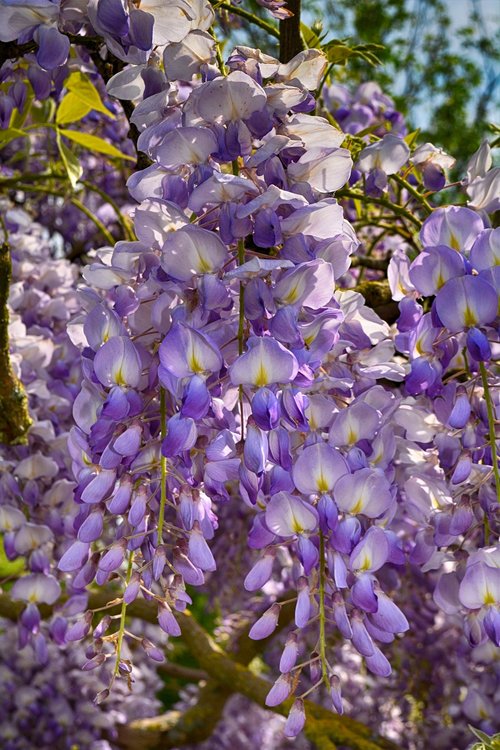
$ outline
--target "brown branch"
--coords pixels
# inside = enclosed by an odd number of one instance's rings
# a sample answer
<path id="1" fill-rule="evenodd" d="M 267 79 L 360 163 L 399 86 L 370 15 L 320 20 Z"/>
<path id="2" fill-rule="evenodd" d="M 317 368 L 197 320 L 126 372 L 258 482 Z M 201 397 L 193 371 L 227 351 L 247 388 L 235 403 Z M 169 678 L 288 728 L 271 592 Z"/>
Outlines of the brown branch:
<path id="1" fill-rule="evenodd" d="M 301 0 L 288 0 L 287 5 L 287 9 L 293 13 L 291 17 L 280 21 L 279 26 L 280 35 L 279 58 L 282 63 L 286 63 L 304 49 L 300 26 Z"/>
<path id="2" fill-rule="evenodd" d="M 18 44 L 14 42 L 0 42 L 0 67 L 6 60 L 15 60 L 29 53 L 34 52 L 39 48 L 35 41 L 31 41 L 23 44 Z M 104 40 L 98 37 L 90 37 L 68 34 L 66 34 L 72 44 L 78 45 L 86 48 L 91 52 L 99 52 L 100 48 L 104 45 Z"/>
<path id="3" fill-rule="evenodd" d="M 23 44 L 17 44 L 13 42 L 0 42 L 0 68 L 7 60 L 14 60 L 36 50 L 37 46 L 35 42 L 30 42 Z"/>
<path id="4" fill-rule="evenodd" d="M 185 666 L 174 662 L 167 662 L 159 665 L 158 670 L 159 673 L 167 676 L 182 679 L 194 683 L 206 680 L 208 679 L 208 674 L 202 670 Z"/>
<path id="5" fill-rule="evenodd" d="M 11 263 L 10 248 L 6 238 L 0 246 L 0 442 L 9 445 L 27 444 L 27 434 L 32 421 L 29 414 L 27 397 L 23 386 L 14 373 L 10 358 L 8 325 L 9 327 L 9 317 L 8 302 L 11 274 Z M 3 223 L 5 236 L 7 231 Z"/>
<path id="6" fill-rule="evenodd" d="M 233 661 L 196 621 L 190 614 L 175 613 L 182 630 L 182 637 L 191 654 L 208 674 L 213 682 L 219 685 L 219 689 L 241 694 L 262 707 L 284 716 L 288 714 L 293 699 L 286 700 L 285 704 L 269 709 L 264 702 L 271 686 L 268 681 L 256 675 L 246 667 Z M 351 718 L 339 716 L 318 705 L 306 700 L 305 703 L 308 720 L 306 726 L 306 735 L 321 747 L 322 740 L 347 745 L 354 750 L 397 750 L 397 746 L 387 740 L 373 736 L 370 729 Z M 184 737 L 180 737 L 176 730 L 174 719 L 171 712 L 164 717 L 156 717 L 150 720 L 139 720 L 119 731 L 119 742 L 123 748 L 143 747 L 153 750 L 166 750 L 186 743 Z M 146 733 L 153 732 L 155 741 L 148 735 L 148 744 L 142 744 L 143 735 L 141 729 Z M 191 709 L 191 716 L 195 715 L 196 709 Z M 192 741 L 190 735 L 188 741 Z"/>
<path id="7" fill-rule="evenodd" d="M 366 305 L 374 310 L 382 319 L 391 324 L 398 318 L 400 313 L 398 305 L 392 298 L 392 294 L 389 283 L 386 279 L 378 281 L 363 281 L 351 290 L 360 293 L 364 296 Z"/>
<path id="8" fill-rule="evenodd" d="M 389 259 L 383 259 L 375 258 L 365 255 L 357 255 L 351 257 L 351 267 L 362 267 L 371 269 L 375 270 L 386 271 L 388 267 L 389 263 Z"/>
<path id="9" fill-rule="evenodd" d="M 183 641 L 201 669 L 210 679 L 200 691 L 197 705 L 184 712 L 171 711 L 164 715 L 148 719 L 136 721 L 119 729 L 119 745 L 125 750 L 166 750 L 206 739 L 213 731 L 227 699 L 234 693 L 239 693 L 261 706 L 275 713 L 287 715 L 291 705 L 292 698 L 276 708 L 265 707 L 265 699 L 270 687 L 270 683 L 230 657 L 207 633 L 199 623 L 189 614 L 175 613 L 181 628 Z M 353 750 L 398 750 L 398 746 L 387 739 L 375 736 L 367 726 L 349 717 L 339 716 L 313 702 L 305 701 L 307 717 L 306 736 L 320 748 L 328 749 L 334 747 L 334 743 L 345 744 Z M 143 600 L 137 600 L 127 607 L 127 614 L 152 623 L 156 622 L 156 604 Z M 267 641 L 251 642 L 246 634 L 240 633 L 235 641 L 238 649 L 235 656 L 245 653 L 245 661 L 263 650 Z M 12 602 L 6 594 L 0 596 L 0 616 L 15 620 L 24 606 L 21 602 Z M 103 589 L 90 595 L 89 608 L 97 609 L 115 598 L 116 590 Z M 40 608 L 43 617 L 49 616 L 53 609 L 44 604 Z M 285 604 L 283 626 L 288 618 L 285 607 L 294 608 Z"/>

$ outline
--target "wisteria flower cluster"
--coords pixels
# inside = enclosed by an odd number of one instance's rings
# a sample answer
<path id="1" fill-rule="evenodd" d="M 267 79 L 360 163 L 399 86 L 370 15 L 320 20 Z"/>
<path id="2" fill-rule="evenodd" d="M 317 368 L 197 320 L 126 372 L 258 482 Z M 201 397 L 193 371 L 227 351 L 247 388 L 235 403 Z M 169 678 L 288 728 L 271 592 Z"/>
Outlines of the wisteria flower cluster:
<path id="1" fill-rule="evenodd" d="M 0 739 L 5 750 L 31 750 L 34 746 L 62 748 L 82 747 L 91 750 L 114 750 L 118 726 L 130 720 L 152 716 L 160 708 L 154 697 L 154 690 L 159 688 L 159 679 L 147 662 L 140 664 L 141 656 L 137 655 L 136 681 L 133 694 L 123 685 L 119 686 L 106 706 L 106 712 L 93 702 L 96 686 L 95 672 L 82 671 L 80 657 L 71 646 L 62 646 L 51 643 L 47 650 L 47 659 L 42 665 L 33 659 L 29 649 L 18 650 L 16 627 L 10 622 L 0 621 L 2 660 L 0 675 L 3 697 L 0 713 Z M 105 676 L 101 684 L 107 684 Z"/>
<path id="2" fill-rule="evenodd" d="M 35 6 L 3 0 L 6 21 L 0 40 L 34 45 L 21 65 L 5 64 L 0 112 L 5 130 L 26 143 L 33 175 L 44 178 L 36 121 L 48 100 L 57 102 L 56 118 L 47 125 L 73 188 L 88 182 L 98 162 L 86 155 L 85 172 L 74 173 L 63 137 L 114 157 L 113 145 L 131 155 L 126 135 L 135 133 L 141 163 L 127 180 L 108 167 L 97 173 L 84 227 L 45 189 L 28 214 L 6 203 L 2 231 L 11 253 L 13 280 L 9 297 L 11 362 L 28 395 L 32 419 L 26 446 L 6 448 L 0 466 L 0 528 L 8 561 L 23 560 L 23 571 L 7 589 L 11 600 L 23 602 L 17 630 L 22 652 L 3 664 L 6 684 L 33 684 L 19 691 L 7 748 L 21 748 L 28 715 L 40 717 L 46 744 L 65 741 L 105 750 L 102 708 L 92 707 L 73 732 L 73 693 L 90 690 L 89 671 L 103 676 L 98 701 L 123 699 L 134 678 L 143 697 L 151 662 L 164 661 L 166 636 L 173 654 L 187 614 L 196 610 L 201 590 L 220 604 L 217 638 L 230 641 L 244 619 L 249 650 L 262 640 L 274 675 L 262 703 L 286 715 L 284 737 L 296 738 L 306 726 L 310 695 L 339 715 L 348 712 L 406 748 L 461 748 L 467 720 L 490 734 L 498 728 L 495 705 L 500 689 L 500 549 L 498 544 L 500 481 L 496 427 L 500 411 L 498 382 L 500 230 L 495 226 L 500 177 L 485 142 L 469 163 L 460 204 L 450 206 L 446 191 L 454 159 L 432 144 L 416 145 L 390 98 L 370 82 L 353 93 L 326 80 L 329 60 L 320 49 L 304 49 L 286 63 L 241 44 L 224 61 L 213 33 L 215 11 L 208 3 L 92 1 L 84 7 L 44 0 Z M 48 712 L 42 700 L 56 671 L 70 671 L 64 705 Z M 64 258 L 54 228 L 87 255 L 82 269 Z M 76 80 L 90 98 L 85 114 L 64 123 L 64 107 L 76 107 Z M 86 55 L 85 40 L 97 40 L 100 59 L 116 60 L 104 82 L 99 61 Z M 1 178 L 16 179 L 15 143 L 11 136 Z M 73 673 L 74 643 L 87 639 L 83 673 Z M 155 678 L 135 718 L 155 713 Z M 143 603 L 157 616 L 154 627 L 131 617 Z M 431 717 L 419 737 L 407 727 L 419 713 Z M 279 19 L 290 15 L 281 2 L 261 2 Z M 131 131 L 114 99 L 121 99 L 130 115 Z M 193 711 L 193 698 L 186 694 L 181 711 Z M 4 642 L 13 638 L 11 625 L 2 625 Z M 118 115 L 119 128 L 110 126 L 108 114 Z M 21 119 L 32 116 L 34 136 Z M 71 41 L 81 57 L 68 58 Z M 254 742 L 240 725 L 233 732 Z M 101 247 L 95 226 L 110 244 Z M 29 667 L 34 675 L 14 682 Z"/>
<path id="3" fill-rule="evenodd" d="M 6 557 L 10 560 L 25 559 L 25 574 L 14 583 L 11 592 L 12 599 L 27 603 L 19 624 L 20 646 L 31 642 L 41 663 L 47 660 L 47 634 L 40 626 L 39 604 L 53 605 L 59 598 L 62 590 L 55 569 L 59 550 L 73 534 L 73 524 L 77 511 L 73 501 L 74 484 L 67 455 L 67 441 L 72 418 L 72 408 L 81 376 L 81 370 L 77 353 L 66 332 L 66 324 L 79 307 L 75 289 L 77 269 L 66 259 L 52 259 L 49 235 L 24 212 L 6 205 L 5 224 L 8 230 L 13 266 L 13 275 L 10 290 L 10 335 L 13 342 L 11 360 L 28 393 L 32 423 L 27 445 L 2 451 L 0 523 Z M 65 620 L 61 617 L 53 621 L 53 635 L 57 641 L 64 642 Z"/>
<path id="4" fill-rule="evenodd" d="M 402 137 L 408 133 L 404 117 L 396 108 L 393 100 L 385 94 L 377 83 L 372 81 L 359 85 L 355 91 L 351 92 L 348 86 L 336 83 L 325 86 L 323 96 L 325 104 L 345 133 L 356 135 L 361 132 L 368 130 L 381 138 L 389 131 Z"/>

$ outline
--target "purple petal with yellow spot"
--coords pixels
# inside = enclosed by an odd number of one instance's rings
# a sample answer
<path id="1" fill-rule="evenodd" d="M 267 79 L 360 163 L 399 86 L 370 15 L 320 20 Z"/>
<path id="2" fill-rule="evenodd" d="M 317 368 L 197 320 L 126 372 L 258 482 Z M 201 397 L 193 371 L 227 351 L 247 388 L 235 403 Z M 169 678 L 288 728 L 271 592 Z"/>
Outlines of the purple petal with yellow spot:
<path id="1" fill-rule="evenodd" d="M 135 387 L 139 384 L 142 368 L 140 358 L 134 345 L 127 337 L 119 336 L 113 336 L 97 351 L 94 361 L 94 371 L 101 384 L 108 387 L 116 386 L 127 387 Z"/>
<path id="2" fill-rule="evenodd" d="M 496 605 L 500 604 L 500 568 L 491 566 L 480 560 L 468 566 L 459 588 L 459 597 L 461 604 L 469 609 L 479 609 L 483 606 Z"/>
<path id="3" fill-rule="evenodd" d="M 217 372 L 221 369 L 223 362 L 221 354 L 216 344 L 206 335 L 182 323 L 175 323 L 172 327 L 161 344 L 159 350 L 160 361 L 163 366 L 176 377 L 181 378 L 197 374 Z"/>
<path id="4" fill-rule="evenodd" d="M 251 337 L 248 342 L 248 351 L 241 355 L 231 366 L 229 371 L 231 382 L 235 385 L 251 385 L 262 387 L 274 383 L 284 383 L 292 381 L 298 373 L 298 363 L 294 355 L 272 337 Z"/>
<path id="5" fill-rule="evenodd" d="M 338 480 L 335 486 L 334 497 L 339 510 L 353 515 L 362 514 L 370 518 L 379 517 L 389 509 L 393 502 L 389 484 L 382 470 L 363 468 L 352 474 L 346 474 Z"/>
<path id="6" fill-rule="evenodd" d="M 13 600 L 21 600 L 33 603 L 44 603 L 50 605 L 54 603 L 59 597 L 61 593 L 61 588 L 58 582 L 53 576 L 40 573 L 34 573 L 19 578 L 14 584 L 9 594 Z"/>
<path id="7" fill-rule="evenodd" d="M 387 560 L 389 555 L 389 543 L 383 529 L 376 527 L 370 527 L 364 536 L 351 553 L 349 564 L 352 571 L 359 572 L 374 572 L 381 568 Z"/>
<path id="8" fill-rule="evenodd" d="M 283 537 L 288 537 L 303 533 L 305 531 L 312 531 L 316 529 L 318 524 L 319 518 L 317 512 L 313 506 L 298 497 L 287 492 L 282 491 L 272 496 L 267 506 L 265 515 L 266 525 L 273 533 Z"/>
<path id="9" fill-rule="evenodd" d="M 450 279 L 439 291 L 435 300 L 436 311 L 443 325 L 453 332 L 457 332 L 469 328 L 484 325 L 494 320 L 497 314 L 498 304 L 498 296 L 493 286 L 485 280 L 478 276 L 467 275 Z"/>
<path id="10" fill-rule="evenodd" d="M 185 282 L 189 281 L 192 277 L 209 273 L 213 273 L 220 270 L 229 257 L 226 247 L 218 236 L 212 232 L 196 226 L 187 226 L 170 233 L 163 244 L 161 264 L 166 273 L 174 279 Z"/>
<path id="11" fill-rule="evenodd" d="M 349 472 L 347 464 L 340 452 L 323 442 L 319 442 L 304 449 L 295 462 L 292 474 L 295 485 L 299 491 L 305 494 L 321 494 L 331 492 L 340 478 Z"/>

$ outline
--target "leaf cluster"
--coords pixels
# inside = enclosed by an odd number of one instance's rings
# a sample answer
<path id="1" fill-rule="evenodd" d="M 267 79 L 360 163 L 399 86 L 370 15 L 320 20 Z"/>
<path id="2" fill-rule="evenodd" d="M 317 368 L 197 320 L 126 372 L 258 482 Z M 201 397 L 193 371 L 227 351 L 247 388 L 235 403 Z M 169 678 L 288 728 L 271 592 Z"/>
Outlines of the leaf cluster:
<path id="1" fill-rule="evenodd" d="M 469 750 L 500 750 L 500 733 L 493 735 L 489 736 L 484 732 L 480 730 L 469 725 L 470 731 L 481 741 L 474 744 Z"/>

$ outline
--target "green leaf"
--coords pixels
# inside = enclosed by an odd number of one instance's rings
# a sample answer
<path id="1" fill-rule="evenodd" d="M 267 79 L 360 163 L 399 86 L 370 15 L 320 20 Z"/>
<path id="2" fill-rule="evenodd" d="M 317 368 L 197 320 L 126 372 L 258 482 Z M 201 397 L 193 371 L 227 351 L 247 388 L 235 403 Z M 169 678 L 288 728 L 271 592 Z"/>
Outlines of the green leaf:
<path id="1" fill-rule="evenodd" d="M 305 24 L 301 22 L 300 27 L 302 37 L 307 48 L 319 48 L 321 43 L 320 37 L 309 27 Z"/>
<path id="2" fill-rule="evenodd" d="M 25 136 L 27 135 L 24 131 L 17 128 L 11 127 L 13 128 L 8 128 L 0 131 L 0 148 L 1 148 L 8 143 L 16 138 Z"/>
<path id="3" fill-rule="evenodd" d="M 418 140 L 420 133 L 420 129 L 416 129 L 408 134 L 404 137 L 404 140 L 409 147 L 411 148 L 415 145 Z"/>
<path id="4" fill-rule="evenodd" d="M 122 152 L 114 146 L 102 138 L 86 133 L 78 131 L 66 129 L 60 129 L 59 133 L 65 137 L 77 143 L 87 149 L 90 150 L 99 152 L 114 158 L 119 158 L 134 162 L 135 163 L 136 159 Z"/>
<path id="5" fill-rule="evenodd" d="M 3 538 L 0 537 L 0 580 L 11 576 L 15 576 L 22 572 L 25 568 L 25 562 L 23 558 L 20 558 L 13 561 L 7 559 L 4 549 Z"/>
<path id="6" fill-rule="evenodd" d="M 327 56 L 329 62 L 333 64 L 344 65 L 350 57 L 362 58 L 371 65 L 375 66 L 383 64 L 375 53 L 385 47 L 379 44 L 365 44 L 350 46 L 346 43 L 346 40 L 336 39 L 330 41 L 323 46 L 323 50 Z"/>
<path id="7" fill-rule="evenodd" d="M 479 739 L 483 742 L 488 742 L 490 741 L 490 737 L 485 733 L 481 730 L 476 728 L 471 725 L 467 725 L 469 726 L 469 730 Z"/>
<path id="8" fill-rule="evenodd" d="M 40 103 L 39 106 L 33 107 L 31 110 L 30 117 L 33 124 L 45 124 L 53 122 L 56 110 L 56 104 L 53 98 L 49 96 L 49 98 Z"/>
<path id="9" fill-rule="evenodd" d="M 500 144 L 500 127 L 493 124 L 489 124 L 488 127 L 493 133 L 497 135 L 497 136 L 492 142 L 491 140 L 489 144 L 491 148 L 497 148 Z"/>
<path id="10" fill-rule="evenodd" d="M 68 92 L 64 97 L 58 107 L 56 114 L 56 123 L 59 125 L 72 123 L 78 121 L 87 115 L 92 109 L 92 107 L 73 92 Z"/>
<path id="11" fill-rule="evenodd" d="M 60 131 L 56 131 L 57 143 L 60 155 L 72 187 L 75 188 L 82 174 L 82 168 L 77 157 L 64 143 L 61 138 Z"/>
<path id="12" fill-rule="evenodd" d="M 33 94 L 29 92 L 26 98 L 22 113 L 17 108 L 14 110 L 10 125 L 15 128 L 21 129 L 30 115 L 34 98 Z"/>
<path id="13" fill-rule="evenodd" d="M 353 54 L 353 50 L 340 40 L 332 40 L 324 45 L 323 49 L 330 63 L 344 65 L 347 60 Z"/>
<path id="14" fill-rule="evenodd" d="M 496 742 L 497 735 L 493 736 L 489 736 L 481 730 L 477 729 L 470 725 L 468 725 L 471 732 L 483 743 L 478 745 L 479 750 L 494 750 L 498 746 Z"/>
<path id="15" fill-rule="evenodd" d="M 101 112 L 111 119 L 116 118 L 104 104 L 101 99 L 99 92 L 91 82 L 88 77 L 79 71 L 70 74 L 69 78 L 65 81 L 65 87 L 71 92 L 77 95 L 81 101 L 86 103 L 92 109 Z"/>

